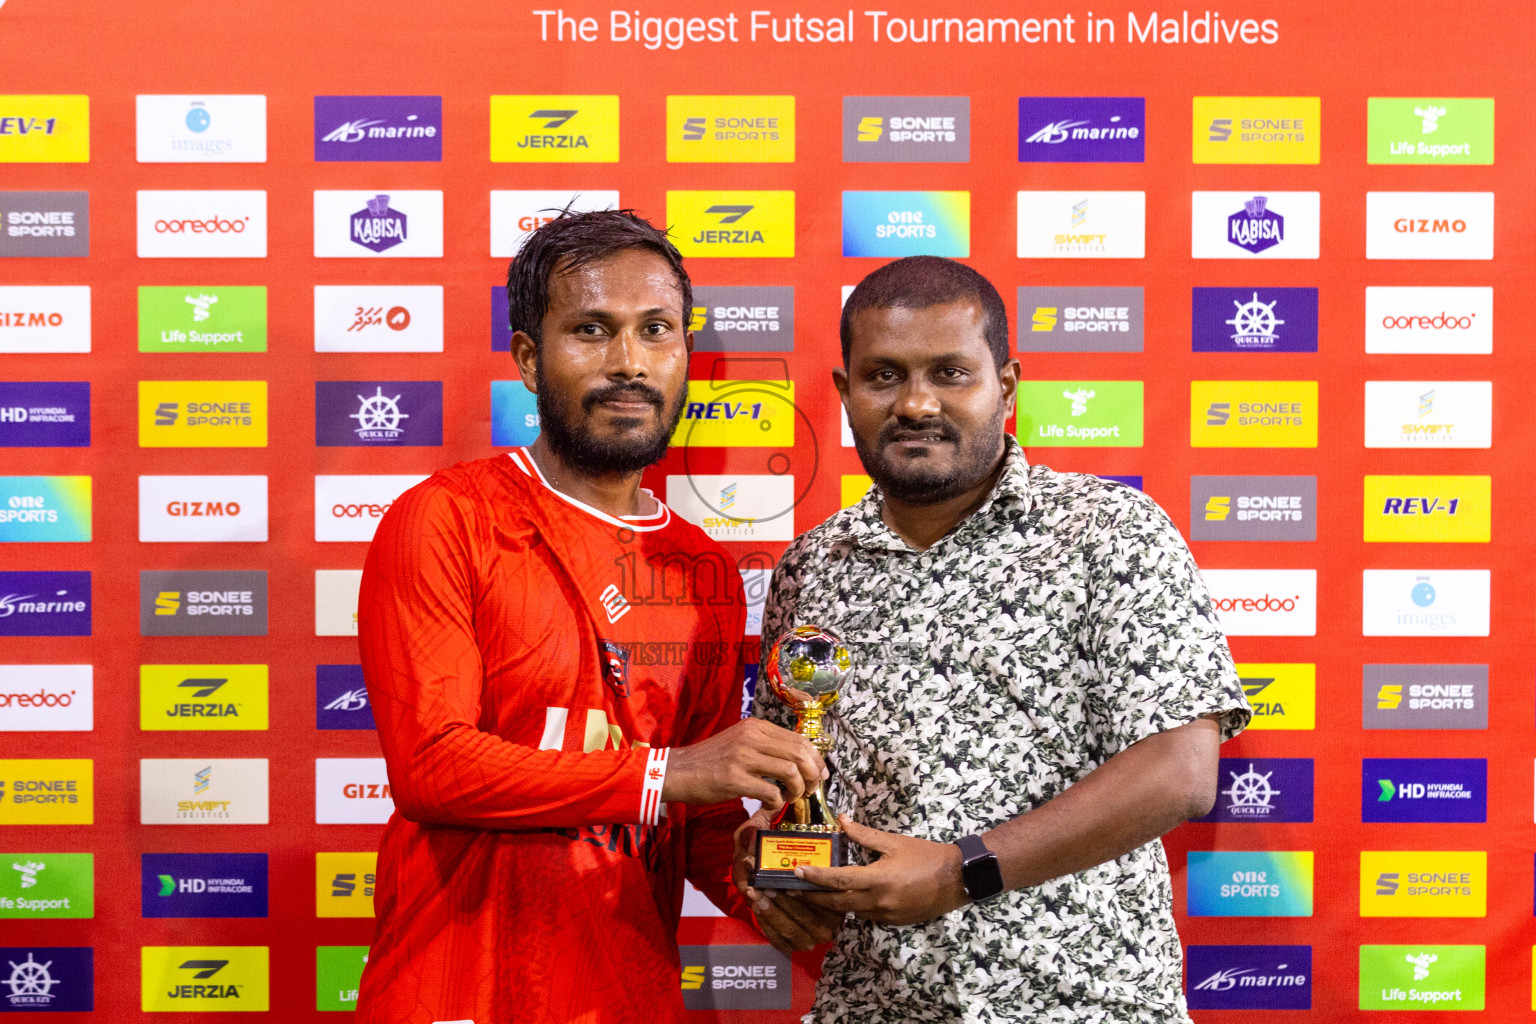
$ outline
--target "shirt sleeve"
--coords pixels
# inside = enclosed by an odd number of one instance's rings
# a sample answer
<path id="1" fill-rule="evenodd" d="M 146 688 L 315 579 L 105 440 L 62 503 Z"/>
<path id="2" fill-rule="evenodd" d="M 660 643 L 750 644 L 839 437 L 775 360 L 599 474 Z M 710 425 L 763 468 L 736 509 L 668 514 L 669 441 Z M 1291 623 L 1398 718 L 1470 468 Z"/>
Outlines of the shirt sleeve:
<path id="1" fill-rule="evenodd" d="M 482 697 L 482 667 L 475 636 L 476 573 L 473 502 L 441 477 L 434 477 L 399 498 L 381 521 L 366 559 L 359 598 L 359 643 L 364 676 L 388 770 L 396 810 L 408 820 L 428 824 L 510 829 L 643 822 L 647 749 L 576 752 L 537 749 L 513 743 L 478 728 Z"/>
<path id="2" fill-rule="evenodd" d="M 1087 646 L 1098 680 L 1086 696 L 1085 709 L 1101 762 L 1149 735 L 1176 728 L 1208 715 L 1219 714 L 1222 740 L 1235 737 L 1252 716 L 1210 597 L 1186 544 L 1166 515 L 1151 499 L 1131 488 L 1114 486 L 1096 510 L 1084 538 L 1089 580 Z"/>
<path id="3" fill-rule="evenodd" d="M 751 715 L 792 730 L 796 727 L 797 717 L 794 712 L 774 697 L 767 683 L 765 672 L 769 653 L 776 639 L 795 624 L 795 608 L 800 584 L 789 567 L 802 564 L 797 552 L 802 541 L 796 540 L 783 554 L 773 572 L 762 618 L 762 627 L 757 681 Z"/>

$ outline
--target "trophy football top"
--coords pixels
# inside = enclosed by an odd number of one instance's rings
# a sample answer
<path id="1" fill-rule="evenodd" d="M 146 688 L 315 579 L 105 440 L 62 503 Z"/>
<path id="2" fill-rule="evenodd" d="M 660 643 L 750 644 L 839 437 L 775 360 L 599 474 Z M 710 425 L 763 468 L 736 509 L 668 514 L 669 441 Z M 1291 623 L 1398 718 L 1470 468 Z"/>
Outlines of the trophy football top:
<path id="1" fill-rule="evenodd" d="M 805 625 L 795 627 L 781 635 L 770 650 L 765 675 L 772 692 L 780 701 L 797 710 L 826 710 L 836 701 L 851 666 L 851 657 L 847 647 L 837 635 L 821 627 Z"/>

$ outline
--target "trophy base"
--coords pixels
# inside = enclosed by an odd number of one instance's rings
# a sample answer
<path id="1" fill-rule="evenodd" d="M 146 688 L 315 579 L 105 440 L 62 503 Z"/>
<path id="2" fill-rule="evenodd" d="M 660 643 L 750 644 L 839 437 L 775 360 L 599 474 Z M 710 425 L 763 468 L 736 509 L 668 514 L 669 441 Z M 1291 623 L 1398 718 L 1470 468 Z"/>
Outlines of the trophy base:
<path id="1" fill-rule="evenodd" d="M 753 873 L 751 884 L 759 889 L 829 891 L 826 887 L 795 877 L 794 870 L 797 866 L 842 867 L 848 863 L 848 840 L 843 832 L 810 832 L 779 829 L 758 831 L 755 848 L 755 861 L 758 867 Z"/>

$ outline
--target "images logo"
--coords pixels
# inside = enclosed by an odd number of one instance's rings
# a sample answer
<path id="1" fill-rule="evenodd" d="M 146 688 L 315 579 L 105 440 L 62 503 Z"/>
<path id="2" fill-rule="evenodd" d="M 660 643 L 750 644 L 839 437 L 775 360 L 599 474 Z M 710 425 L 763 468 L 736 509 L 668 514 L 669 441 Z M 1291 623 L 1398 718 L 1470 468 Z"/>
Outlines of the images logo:
<path id="1" fill-rule="evenodd" d="M 1219 790 L 1217 803 L 1210 813 L 1194 821 L 1219 823 L 1240 822 L 1311 822 L 1313 818 L 1313 762 L 1311 758 L 1223 759 L 1219 763 L 1218 778 L 1226 787 Z"/>
<path id="2" fill-rule="evenodd" d="M 313 194 L 314 222 L 314 256 L 318 258 L 386 258 L 441 257 L 443 253 L 443 192 L 432 190 L 392 190 L 386 193 L 362 190 L 340 191 L 316 190 Z"/>
<path id="3" fill-rule="evenodd" d="M 1364 539 L 1368 542 L 1455 542 L 1488 543 L 1490 539 L 1491 476 L 1379 476 L 1367 475 L 1364 480 Z"/>
<path id="4" fill-rule="evenodd" d="M 1190 434 L 1192 447 L 1317 447 L 1318 385 L 1316 381 L 1196 381 L 1191 381 Z"/>
<path id="5" fill-rule="evenodd" d="M 1489 287 L 1366 287 L 1365 352 L 1372 354 L 1490 354 L 1493 346 L 1493 289 Z"/>
<path id="6" fill-rule="evenodd" d="M 179 853 L 159 854 L 141 853 L 141 905 L 143 918 L 265 918 L 268 914 L 268 859 L 266 853 Z"/>
<path id="7" fill-rule="evenodd" d="M 1366 259 L 1399 260 L 1492 260 L 1494 245 L 1494 192 L 1366 192 Z"/>
<path id="8" fill-rule="evenodd" d="M 262 542 L 268 539 L 268 482 L 266 476 L 140 476 L 139 481 L 139 542 Z"/>
<path id="9" fill-rule="evenodd" d="M 534 394 L 527 389 L 521 380 L 492 381 L 492 445 L 498 447 L 520 447 L 532 444 L 540 432 L 540 419 Z"/>
<path id="10" fill-rule="evenodd" d="M 314 343 L 316 352 L 441 352 L 443 348 L 443 287 L 438 285 L 332 286 L 319 285 L 314 288 Z"/>
<path id="11" fill-rule="evenodd" d="M 137 255 L 142 258 L 264 258 L 267 254 L 267 195 L 265 191 L 142 191 L 137 192 Z"/>
<path id="12" fill-rule="evenodd" d="M 854 192 L 844 191 L 842 195 L 843 256 L 903 257 L 913 255 L 933 255 L 951 257 L 968 257 L 970 253 L 970 192 Z"/>
<path id="13" fill-rule="evenodd" d="M 1265 477 L 1261 476 L 1192 476 L 1190 486 L 1190 539 L 1195 540 L 1245 541 L 1312 541 L 1316 539 L 1316 476 Z"/>
<path id="14" fill-rule="evenodd" d="M 672 446 L 701 447 L 790 447 L 794 445 L 796 418 L 801 415 L 794 406 L 795 385 L 793 381 L 758 381 L 708 380 L 689 382 L 683 416 L 671 440 Z"/>
<path id="15" fill-rule="evenodd" d="M 442 385 L 440 381 L 316 381 L 315 386 L 315 442 L 317 446 L 368 446 L 397 447 L 438 446 L 442 444 Z"/>
<path id="16" fill-rule="evenodd" d="M 1222 852 L 1192 850 L 1188 853 L 1187 892 L 1189 916 L 1290 917 L 1311 917 L 1313 908 L 1313 855 L 1312 851 L 1290 852 Z"/>
<path id="17" fill-rule="evenodd" d="M 1141 447 L 1143 442 L 1143 384 L 1139 381 L 1021 381 L 1018 386 L 1016 431 L 1021 443 L 1027 446 L 1076 446 Z"/>
<path id="18" fill-rule="evenodd" d="M 356 1010 L 362 972 L 368 959 L 369 946 L 317 946 L 316 951 L 316 1009 L 322 1011 Z"/>
<path id="19" fill-rule="evenodd" d="M 1437 1010 L 1483 1010 L 1485 1003 L 1485 946 L 1404 946 L 1362 945 L 1359 956 L 1359 1009 L 1364 1010 L 1399 1010 L 1414 1011 Z"/>
<path id="20" fill-rule="evenodd" d="M 1316 571 L 1289 569 L 1204 569 L 1201 574 L 1211 594 L 1213 606 L 1227 635 L 1261 636 L 1316 636 Z"/>
<path id="21" fill-rule="evenodd" d="M 795 193 L 791 191 L 667 191 L 667 217 L 680 252 L 687 257 L 793 257 L 795 253 Z"/>
<path id="22" fill-rule="evenodd" d="M 701 945 L 679 947 L 682 966 L 681 985 L 685 1008 L 692 1010 L 738 1010 L 789 1009 L 791 1002 L 791 965 L 787 956 L 766 945 Z"/>
<path id="23" fill-rule="evenodd" d="M 1215 946 L 1189 945 L 1186 950 L 1187 968 L 1186 996 L 1189 1009 L 1213 1009 L 1310 1009 L 1312 990 L 1312 947 L 1297 945 L 1263 946 Z"/>
<path id="24" fill-rule="evenodd" d="M 41 354 L 85 353 L 91 350 L 91 294 L 89 286 L 0 286 L 0 353 Z"/>
<path id="25" fill-rule="evenodd" d="M 525 190 L 515 191 L 493 190 L 491 194 L 490 223 L 490 255 L 499 258 L 515 257 L 526 239 L 533 231 L 556 218 L 563 211 L 584 212 L 619 208 L 620 203 L 619 192 L 615 190 Z"/>
<path id="26" fill-rule="evenodd" d="M 94 787 L 93 761 L 87 759 L 0 759 L 0 825 L 89 825 L 93 823 Z"/>
<path id="27" fill-rule="evenodd" d="M 1141 352 L 1143 348 L 1144 324 L 1144 296 L 1142 287 L 1092 287 L 1020 286 L 1017 291 L 1018 346 L 1021 352 Z"/>
<path id="28" fill-rule="evenodd" d="M 1262 194 L 1235 192 L 1197 192 L 1192 193 L 1192 257 L 1198 259 L 1271 258 L 1294 259 L 1318 259 L 1320 244 L 1320 208 L 1318 192 L 1269 192 Z"/>
<path id="29" fill-rule="evenodd" d="M 266 1012 L 269 1008 L 269 948 L 264 946 L 146 947 L 141 948 L 141 1009 L 145 1012 L 182 1011 L 247 1011 Z"/>
<path id="30" fill-rule="evenodd" d="M 1062 97 L 1020 97 L 1019 102 L 1018 159 L 1022 162 L 1144 162 L 1145 102 L 1142 98 Z"/>
<path id="31" fill-rule="evenodd" d="M 0 543 L 45 542 L 89 542 L 92 537 L 92 484 L 89 476 L 19 477 L 0 477 Z"/>
<path id="32" fill-rule="evenodd" d="M 315 541 L 320 542 L 350 541 L 367 543 L 371 541 L 380 520 L 399 496 L 428 477 L 421 475 L 335 476 L 318 474 L 315 478 Z"/>
<path id="33" fill-rule="evenodd" d="M 268 579 L 265 570 L 221 570 L 203 571 L 181 570 L 141 570 L 140 575 L 140 636 L 266 636 L 268 631 Z"/>
<path id="34" fill-rule="evenodd" d="M 94 918 L 94 855 L 89 853 L 17 853 L 0 856 L 0 919 L 77 918 Z"/>
<path id="35" fill-rule="evenodd" d="M 1477 164 L 1490 165 L 1494 163 L 1494 100 L 1490 98 L 1368 98 L 1367 164 Z"/>
<path id="36" fill-rule="evenodd" d="M 84 95 L 0 95 L 0 163 L 85 163 L 89 161 L 90 139 L 89 98 Z"/>
<path id="37" fill-rule="evenodd" d="M 1489 636 L 1490 571 L 1486 570 L 1363 570 L 1363 613 L 1362 632 L 1364 636 Z"/>
<path id="38" fill-rule="evenodd" d="M 440 161 L 442 157 L 442 109 L 441 96 L 315 96 L 314 101 L 314 160 L 319 161 Z"/>
<path id="39" fill-rule="evenodd" d="M 794 350 L 794 288 L 790 286 L 695 286 L 690 329 L 694 332 L 695 352 L 785 352 Z"/>
<path id="40" fill-rule="evenodd" d="M 315 915 L 320 918 L 371 918 L 375 916 L 374 905 L 377 853 L 371 852 L 317 852 L 315 856 Z"/>
<path id="41" fill-rule="evenodd" d="M 89 192 L 0 192 L 0 257 L 80 257 L 89 255 Z"/>
<path id="42" fill-rule="evenodd" d="M 1018 193 L 1017 254 L 1019 258 L 1143 258 L 1145 251 L 1145 192 L 1060 192 L 1034 191 Z"/>
<path id="43" fill-rule="evenodd" d="M 1366 917 L 1485 917 L 1488 889 L 1487 852 L 1361 851 L 1359 876 L 1360 916 Z"/>
<path id="44" fill-rule="evenodd" d="M 387 822 L 394 809 L 384 758 L 317 758 L 315 764 L 316 822 L 322 824 L 382 824 Z"/>
<path id="45" fill-rule="evenodd" d="M 316 666 L 316 728 L 320 730 L 372 730 L 376 727 L 360 665 L 348 664 L 322 664 Z"/>
<path id="46" fill-rule="evenodd" d="M 700 527 L 716 540 L 788 540 L 794 537 L 794 509 L 797 499 L 794 475 L 750 475 L 716 476 L 691 473 L 687 475 L 668 475 L 666 479 L 666 503 L 678 515 Z"/>
<path id="47" fill-rule="evenodd" d="M 140 729 L 146 731 L 233 731 L 266 730 L 268 726 L 268 667 L 264 665 L 211 664 L 183 665 L 147 665 L 140 665 Z"/>
<path id="48" fill-rule="evenodd" d="M 795 98 L 791 96 L 667 96 L 666 140 L 667 162 L 740 163 L 793 163 L 795 158 Z"/>
<path id="49" fill-rule="evenodd" d="M 266 163 L 266 97 L 262 95 L 137 95 L 136 100 L 136 150 L 138 163 Z"/>
<path id="50" fill-rule="evenodd" d="M 1486 729 L 1488 725 L 1489 666 L 1474 664 L 1365 664 L 1363 668 L 1362 695 L 1363 727 L 1367 729 Z"/>
<path id="51" fill-rule="evenodd" d="M 0 987 L 0 1011 L 20 1012 L 43 1011 L 88 1011 L 94 1008 L 94 980 L 93 949 L 88 947 L 8 947 L 0 949 Z"/>
<path id="52" fill-rule="evenodd" d="M 139 381 L 138 386 L 139 412 L 139 444 L 140 448 L 267 447 L 267 383 L 263 381 L 199 381 Z"/>
<path id="53" fill-rule="evenodd" d="M 968 97 L 888 97 L 844 96 L 843 101 L 843 162 L 970 162 L 970 101 Z"/>
<path id="54" fill-rule="evenodd" d="M 1193 163 L 1198 164 L 1318 164 L 1320 160 L 1320 99 L 1316 97 L 1226 97 L 1196 96 L 1193 100 Z"/>
<path id="55" fill-rule="evenodd" d="M 1312 288 L 1194 288 L 1193 293 L 1193 352 L 1316 352 L 1318 341 L 1318 289 Z"/>
<path id="56" fill-rule="evenodd" d="M 1365 381 L 1365 448 L 1487 448 L 1491 446 L 1492 384 L 1487 381 Z"/>
<path id="57" fill-rule="evenodd" d="M 613 163 L 619 161 L 619 97 L 615 95 L 492 95 L 490 99 L 490 158 L 492 162 L 558 162 Z"/>
<path id="58" fill-rule="evenodd" d="M 1362 822 L 1487 822 L 1487 762 L 1483 759 L 1443 759 L 1365 759 L 1362 764 Z"/>
<path id="59" fill-rule="evenodd" d="M 88 447 L 90 443 L 90 382 L 0 382 L 0 447 Z"/>
<path id="60" fill-rule="evenodd" d="M 140 286 L 138 290 L 138 351 L 143 352 L 205 352 L 222 351 L 267 352 L 267 289 L 262 286 L 211 286 L 165 287 Z"/>
<path id="61" fill-rule="evenodd" d="M 0 572 L 0 636 L 90 636 L 92 631 L 91 573 L 87 571 L 43 572 Z"/>
<path id="62" fill-rule="evenodd" d="M 264 759 L 140 759 L 140 824 L 200 825 L 213 824 L 268 824 L 268 761 Z"/>

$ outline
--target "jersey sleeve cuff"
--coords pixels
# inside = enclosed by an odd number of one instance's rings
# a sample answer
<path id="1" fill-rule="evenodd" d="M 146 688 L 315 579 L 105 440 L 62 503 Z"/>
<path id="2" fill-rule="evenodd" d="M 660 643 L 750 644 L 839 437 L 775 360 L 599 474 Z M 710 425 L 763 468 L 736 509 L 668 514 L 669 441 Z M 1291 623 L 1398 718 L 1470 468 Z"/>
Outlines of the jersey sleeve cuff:
<path id="1" fill-rule="evenodd" d="M 658 825 L 665 812 L 665 807 L 662 798 L 670 747 L 651 748 L 648 755 L 643 776 L 643 788 L 641 796 L 640 822 L 645 825 Z"/>

